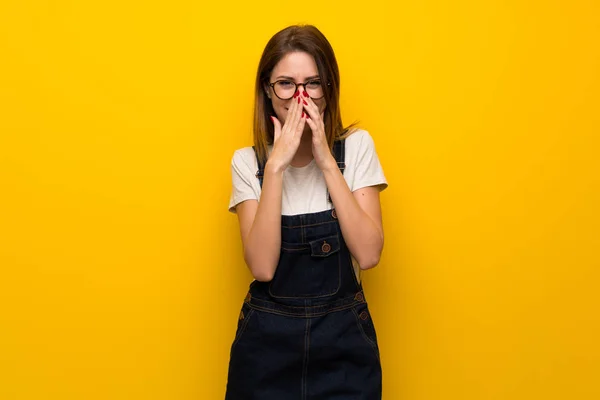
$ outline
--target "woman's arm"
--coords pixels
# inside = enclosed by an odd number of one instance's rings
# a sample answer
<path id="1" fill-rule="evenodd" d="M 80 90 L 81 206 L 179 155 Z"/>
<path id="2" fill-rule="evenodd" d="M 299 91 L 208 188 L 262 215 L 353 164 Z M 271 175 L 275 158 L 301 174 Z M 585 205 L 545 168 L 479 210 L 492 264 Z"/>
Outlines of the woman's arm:
<path id="1" fill-rule="evenodd" d="M 379 197 L 379 189 L 375 186 L 368 186 L 351 192 L 332 154 L 325 136 L 323 117 L 323 113 L 311 98 L 307 99 L 304 107 L 311 117 L 307 121 L 313 133 L 312 142 L 312 150 L 317 164 L 323 172 L 330 195 L 334 205 L 344 239 L 350 251 L 363 270 L 375 267 L 378 264 L 383 247 L 383 233 L 380 202 Z"/>
<path id="2" fill-rule="evenodd" d="M 379 189 L 375 186 L 370 186 L 351 192 L 337 164 L 331 164 L 331 167 L 323 170 L 325 178 L 336 212 L 344 239 L 350 251 L 358 263 L 361 269 L 364 270 L 375 267 L 379 262 L 384 240 L 379 193 Z"/>
<path id="3" fill-rule="evenodd" d="M 279 261 L 281 242 L 281 212 L 283 177 L 284 172 L 294 156 L 299 146 L 306 121 L 302 107 L 299 102 L 292 101 L 283 128 L 278 118 L 272 117 L 274 128 L 274 138 L 273 149 L 265 166 L 260 202 L 256 200 L 250 200 L 240 203 L 236 208 L 238 215 L 244 251 L 244 258 L 255 279 L 262 281 L 268 281 L 272 280 Z"/>
<path id="4" fill-rule="evenodd" d="M 244 259 L 255 279 L 259 281 L 270 281 L 273 277 L 279 260 L 281 241 L 281 211 L 283 171 L 279 171 L 266 163 L 260 202 L 256 200 L 248 200 L 241 203 L 236 207 L 238 216 L 244 252 Z"/>

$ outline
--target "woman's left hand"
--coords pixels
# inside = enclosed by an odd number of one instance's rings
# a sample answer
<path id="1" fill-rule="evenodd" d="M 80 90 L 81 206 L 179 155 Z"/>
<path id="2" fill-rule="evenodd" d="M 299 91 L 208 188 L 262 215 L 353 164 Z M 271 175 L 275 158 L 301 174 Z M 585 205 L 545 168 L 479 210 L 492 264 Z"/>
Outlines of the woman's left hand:
<path id="1" fill-rule="evenodd" d="M 311 129 L 312 131 L 312 150 L 317 166 L 323 171 L 329 168 L 337 168 L 337 163 L 329 147 L 325 133 L 323 118 L 324 113 L 319 112 L 318 107 L 311 98 L 307 96 L 304 90 L 300 97 L 304 100 L 303 104 L 306 115 L 306 121 Z"/>

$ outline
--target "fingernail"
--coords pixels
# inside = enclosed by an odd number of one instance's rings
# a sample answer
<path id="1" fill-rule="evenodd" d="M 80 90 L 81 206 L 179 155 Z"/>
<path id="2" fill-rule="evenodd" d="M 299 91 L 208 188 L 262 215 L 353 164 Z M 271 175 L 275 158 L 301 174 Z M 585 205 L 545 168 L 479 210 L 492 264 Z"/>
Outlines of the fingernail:
<path id="1" fill-rule="evenodd" d="M 295 92 L 293 97 L 295 98 L 299 96 L 300 93 L 297 91 Z"/>
<path id="2" fill-rule="evenodd" d="M 308 103 L 304 100 L 302 100 L 304 105 L 308 105 Z"/>
<path id="3" fill-rule="evenodd" d="M 274 117 L 272 116 L 270 117 L 273 123 L 274 123 Z"/>
<path id="4" fill-rule="evenodd" d="M 309 97 L 308 93 L 305 91 L 303 91 L 304 98 L 305 97 Z"/>
<path id="5" fill-rule="evenodd" d="M 302 118 L 306 117 L 305 116 L 305 112 L 303 110 L 301 117 Z"/>

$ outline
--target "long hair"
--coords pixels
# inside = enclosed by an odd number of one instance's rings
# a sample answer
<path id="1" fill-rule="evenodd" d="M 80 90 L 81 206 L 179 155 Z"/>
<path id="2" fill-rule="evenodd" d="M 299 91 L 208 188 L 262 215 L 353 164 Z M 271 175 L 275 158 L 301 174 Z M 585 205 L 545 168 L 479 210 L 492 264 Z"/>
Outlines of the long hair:
<path id="1" fill-rule="evenodd" d="M 292 25 L 276 33 L 269 41 L 264 50 L 259 63 L 256 77 L 255 90 L 254 125 L 253 130 L 254 144 L 260 161 L 266 162 L 268 155 L 268 146 L 274 143 L 274 128 L 269 116 L 275 115 L 270 99 L 266 96 L 265 89 L 269 83 L 270 76 L 274 68 L 281 59 L 289 53 L 299 51 L 308 53 L 314 57 L 323 87 L 326 106 L 324 114 L 324 125 L 325 133 L 330 149 L 332 149 L 335 141 L 348 136 L 353 130 L 355 123 L 347 127 L 343 127 L 339 104 L 340 80 L 338 66 L 333 49 L 324 35 L 314 25 Z"/>

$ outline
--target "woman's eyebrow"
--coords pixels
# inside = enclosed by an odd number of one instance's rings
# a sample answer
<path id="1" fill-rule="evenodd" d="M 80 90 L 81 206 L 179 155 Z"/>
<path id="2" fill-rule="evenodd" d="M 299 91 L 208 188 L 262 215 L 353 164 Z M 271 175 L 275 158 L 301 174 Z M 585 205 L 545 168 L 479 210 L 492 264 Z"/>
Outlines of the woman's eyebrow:
<path id="1" fill-rule="evenodd" d="M 280 76 L 274 79 L 280 79 L 280 78 L 292 80 L 292 81 L 295 79 L 289 76 L 282 76 L 284 75 Z M 310 80 L 314 79 L 319 78 L 319 75 L 315 75 L 306 78 L 307 81 Z"/>

